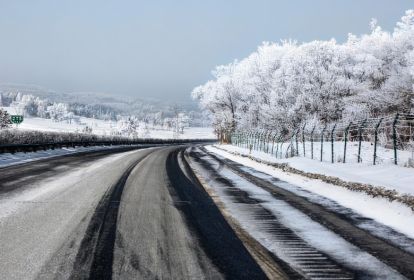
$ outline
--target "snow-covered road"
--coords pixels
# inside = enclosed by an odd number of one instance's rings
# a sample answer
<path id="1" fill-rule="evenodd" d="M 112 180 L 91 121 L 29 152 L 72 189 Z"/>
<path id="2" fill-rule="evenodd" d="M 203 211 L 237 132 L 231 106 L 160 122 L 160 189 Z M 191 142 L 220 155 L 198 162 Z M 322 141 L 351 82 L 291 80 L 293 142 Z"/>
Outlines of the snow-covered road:
<path id="1" fill-rule="evenodd" d="M 237 237 L 206 193 L 184 174 L 178 160 L 181 151 L 185 147 L 173 146 L 111 154 L 93 153 L 53 158 L 0 169 L 0 279 L 198 279 L 264 279 L 265 275 Z"/>
<path id="2" fill-rule="evenodd" d="M 68 264 L 71 263 L 72 253 L 78 247 L 93 212 L 102 196 L 108 189 L 121 175 L 125 168 L 148 151 L 140 151 L 113 155 L 95 160 L 82 158 L 65 158 L 65 163 L 53 161 L 40 163 L 45 167 L 40 169 L 39 164 L 20 167 L 17 175 L 13 169 L 0 171 L 2 175 L 0 205 L 0 241 L 2 250 L 0 254 L 1 272 L 3 279 L 33 279 L 43 272 L 44 265 L 54 258 L 54 254 L 59 251 L 62 245 L 70 241 L 72 246 L 71 250 L 65 254 Z M 16 176 L 8 175 L 12 171 Z M 32 173 L 31 169 L 36 169 Z M 3 177 L 7 175 L 7 179 Z"/>
<path id="3" fill-rule="evenodd" d="M 316 194 L 311 195 L 298 187 L 209 152 L 202 147 L 168 146 L 129 151 L 101 151 L 61 156 L 0 168 L 0 274 L 2 279 L 245 279 L 411 279 L 414 275 L 413 240 L 375 221 L 358 214 Z"/>
<path id="4" fill-rule="evenodd" d="M 357 214 L 337 204 L 309 192 L 298 193 L 298 187 L 263 173 L 209 153 L 205 150 L 194 150 L 188 154 L 192 161 L 192 165 L 203 181 L 206 188 L 210 189 L 210 194 L 217 197 L 223 205 L 224 212 L 228 213 L 246 231 L 276 256 L 289 264 L 302 276 L 306 278 L 323 277 L 353 277 L 367 279 L 404 279 L 404 275 L 409 278 L 413 277 L 414 272 L 411 265 L 414 261 L 414 240 L 392 230 L 381 224 Z M 384 243 L 384 238 L 389 240 Z M 390 247 L 389 243 L 395 244 Z"/>

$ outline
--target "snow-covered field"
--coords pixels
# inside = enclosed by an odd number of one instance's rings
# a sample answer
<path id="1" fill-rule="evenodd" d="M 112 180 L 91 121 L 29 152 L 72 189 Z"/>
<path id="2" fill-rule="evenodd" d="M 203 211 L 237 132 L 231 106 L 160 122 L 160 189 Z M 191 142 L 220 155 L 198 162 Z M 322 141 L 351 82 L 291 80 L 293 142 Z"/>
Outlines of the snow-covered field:
<path id="1" fill-rule="evenodd" d="M 78 121 L 54 121 L 50 119 L 35 117 L 33 118 L 29 117 L 25 117 L 23 122 L 18 127 L 19 129 L 26 130 L 34 130 L 60 132 L 81 132 L 86 127 L 92 128 L 92 133 L 99 135 L 110 135 L 118 130 L 117 122 L 83 117 L 79 117 Z M 189 139 L 204 138 L 215 138 L 212 127 L 189 127 L 184 129 L 184 133 L 180 134 L 175 133 L 171 130 L 169 130 L 158 127 L 145 126 L 145 123 L 140 123 L 137 133 L 139 137 L 152 138 L 172 139 L 173 138 Z M 10 114 L 17 114 L 16 109 L 12 107 L 0 107 L 6 110 Z"/>
<path id="2" fill-rule="evenodd" d="M 321 181 L 317 179 L 311 179 L 299 175 L 288 173 L 276 168 L 253 160 L 242 156 L 232 154 L 212 146 L 207 146 L 207 150 L 221 156 L 242 164 L 247 167 L 246 172 L 251 172 L 254 170 L 270 175 L 267 179 L 272 178 L 277 178 L 287 183 L 278 183 L 278 187 L 283 187 L 300 195 L 310 197 L 313 195 L 331 200 L 344 207 L 351 209 L 355 212 L 376 221 L 408 236 L 414 239 L 414 212 L 407 206 L 395 201 L 390 201 L 384 198 L 375 197 L 375 198 L 360 192 L 356 192 L 330 184 Z M 398 182 L 392 185 L 397 186 L 399 191 L 414 194 L 414 169 L 393 166 L 389 172 L 384 172 L 384 166 L 360 167 L 350 165 L 349 169 L 341 170 L 345 165 L 336 164 L 336 168 L 326 168 L 328 164 L 302 158 L 292 159 L 270 159 L 276 162 L 288 162 L 300 168 L 320 173 L 327 172 L 328 175 L 349 178 L 364 180 L 372 183 L 371 179 L 376 182 L 382 182 L 380 186 L 386 186 L 390 187 L 391 180 L 387 179 L 387 173 L 400 172 L 395 178 L 401 177 Z M 220 148 L 228 149 L 233 151 L 246 152 L 239 148 L 227 145 L 220 145 Z M 260 157 L 269 155 L 265 154 L 255 153 L 254 156 Z M 380 167 L 379 171 L 373 170 Z M 377 175 L 368 175 L 373 173 Z"/>
<path id="3" fill-rule="evenodd" d="M 116 129 L 116 122 L 80 117 L 81 124 L 74 123 L 70 124 L 65 121 L 61 122 L 55 122 L 49 119 L 37 118 L 26 118 L 19 128 L 23 129 L 32 130 L 54 131 L 59 132 L 81 132 L 83 127 L 88 126 L 92 128 L 94 134 L 103 135 L 110 135 L 110 133 Z M 140 136 L 145 136 L 145 138 L 161 138 L 165 139 L 178 138 L 186 139 L 207 138 L 215 138 L 212 128 L 207 127 L 191 127 L 184 129 L 184 134 L 174 134 L 174 132 L 170 130 L 149 127 L 147 130 L 142 129 L 138 134 Z"/>

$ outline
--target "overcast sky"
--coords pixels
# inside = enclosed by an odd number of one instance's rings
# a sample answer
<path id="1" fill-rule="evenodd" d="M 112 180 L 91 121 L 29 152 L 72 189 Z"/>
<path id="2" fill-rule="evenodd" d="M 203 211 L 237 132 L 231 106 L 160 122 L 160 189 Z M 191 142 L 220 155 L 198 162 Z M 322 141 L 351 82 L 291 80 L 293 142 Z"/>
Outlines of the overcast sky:
<path id="1" fill-rule="evenodd" d="M 345 40 L 349 32 L 356 34 L 369 32 L 370 18 L 377 18 L 379 25 L 390 31 L 406 9 L 414 8 L 414 2 L 410 0 L 309 0 L 298 1 L 256 0 L 247 1 L 233 0 L 191 0 L 113 1 L 97 0 L 39 1 L 0 0 L 0 83 L 36 84 L 60 92 L 85 91 L 102 92 L 141 97 L 152 97 L 170 100 L 188 100 L 192 88 L 210 79 L 214 66 L 245 57 L 263 41 L 278 41 L 289 38 L 305 41 L 336 38 L 339 42 Z"/>

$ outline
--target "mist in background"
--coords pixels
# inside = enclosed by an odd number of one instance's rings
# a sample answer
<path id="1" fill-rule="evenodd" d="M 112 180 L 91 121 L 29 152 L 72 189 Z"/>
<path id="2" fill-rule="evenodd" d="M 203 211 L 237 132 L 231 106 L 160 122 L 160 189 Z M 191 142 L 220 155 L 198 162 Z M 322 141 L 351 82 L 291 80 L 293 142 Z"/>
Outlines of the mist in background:
<path id="1" fill-rule="evenodd" d="M 151 98 L 174 101 L 189 101 L 192 88 L 208 80 L 215 65 L 226 63 L 247 56 L 263 41 L 278 41 L 291 38 L 300 41 L 336 39 L 340 42 L 346 40 L 348 33 L 360 34 L 369 32 L 369 21 L 374 17 L 384 29 L 391 29 L 407 9 L 414 8 L 411 1 L 388 1 L 384 0 L 346 1 L 319 0 L 309 1 L 227 1 L 214 0 L 210 1 L 160 1 L 49 1 L 0 1 L 0 83 L 29 84 L 38 85 L 61 92 L 101 92 L 138 98 Z"/>

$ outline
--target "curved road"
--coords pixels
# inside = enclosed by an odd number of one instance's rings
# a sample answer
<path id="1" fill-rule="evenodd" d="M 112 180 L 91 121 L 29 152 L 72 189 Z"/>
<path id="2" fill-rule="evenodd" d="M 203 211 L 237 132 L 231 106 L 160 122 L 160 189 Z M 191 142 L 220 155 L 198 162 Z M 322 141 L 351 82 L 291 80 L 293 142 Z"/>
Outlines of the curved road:
<path id="1" fill-rule="evenodd" d="M 2 279 L 220 279 L 224 278 L 241 279 L 262 279 L 267 277 L 223 217 L 215 204 L 201 186 L 197 184 L 181 159 L 180 153 L 185 147 L 164 147 L 118 153 L 104 152 L 68 156 L 34 162 L 12 167 L 0 169 L 0 274 Z"/>

